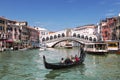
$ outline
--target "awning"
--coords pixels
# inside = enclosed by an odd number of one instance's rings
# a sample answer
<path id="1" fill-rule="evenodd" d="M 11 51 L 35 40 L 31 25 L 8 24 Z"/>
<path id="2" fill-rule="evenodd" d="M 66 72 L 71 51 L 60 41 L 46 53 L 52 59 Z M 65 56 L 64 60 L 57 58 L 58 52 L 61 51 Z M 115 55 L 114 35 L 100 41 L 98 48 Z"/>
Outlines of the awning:
<path id="1" fill-rule="evenodd" d="M 15 42 L 12 40 L 6 40 L 6 42 L 11 43 Z"/>
<path id="2" fill-rule="evenodd" d="M 8 39 L 0 39 L 0 41 L 4 41 Z"/>

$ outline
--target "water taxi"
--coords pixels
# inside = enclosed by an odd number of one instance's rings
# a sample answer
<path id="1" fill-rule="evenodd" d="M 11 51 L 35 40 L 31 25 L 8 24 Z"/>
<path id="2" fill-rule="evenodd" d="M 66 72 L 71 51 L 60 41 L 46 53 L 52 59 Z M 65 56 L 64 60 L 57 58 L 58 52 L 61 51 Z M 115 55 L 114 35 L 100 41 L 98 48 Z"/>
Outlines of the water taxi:
<path id="1" fill-rule="evenodd" d="M 97 42 L 93 43 L 89 43 L 85 44 L 85 45 L 84 49 L 86 53 L 97 54 L 104 54 L 108 52 L 107 45 L 106 43 L 102 42 Z"/>

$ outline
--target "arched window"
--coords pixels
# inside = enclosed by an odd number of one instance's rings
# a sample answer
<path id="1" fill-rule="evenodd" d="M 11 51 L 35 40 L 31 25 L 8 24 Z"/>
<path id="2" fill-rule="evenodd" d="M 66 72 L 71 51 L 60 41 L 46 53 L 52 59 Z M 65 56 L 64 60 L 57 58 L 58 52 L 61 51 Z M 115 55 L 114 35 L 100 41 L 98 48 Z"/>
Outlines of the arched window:
<path id="1" fill-rule="evenodd" d="M 42 38 L 42 41 L 45 41 L 45 38 Z"/>
<path id="2" fill-rule="evenodd" d="M 76 37 L 76 33 L 75 34 L 74 32 L 73 37 Z"/>
<path id="3" fill-rule="evenodd" d="M 58 34 L 58 38 L 62 37 L 60 36 L 62 35 Z"/>
<path id="4" fill-rule="evenodd" d="M 50 40 L 54 39 L 53 38 L 53 36 L 50 36 Z"/>
<path id="5" fill-rule="evenodd" d="M 96 42 L 96 38 L 94 38 L 93 41 Z"/>
<path id="6" fill-rule="evenodd" d="M 66 34 L 62 33 L 62 37 L 65 37 L 65 35 Z"/>
<path id="7" fill-rule="evenodd" d="M 85 40 L 88 40 L 88 36 L 85 36 Z"/>
<path id="8" fill-rule="evenodd" d="M 84 39 L 84 35 L 82 35 L 81 38 Z"/>
<path id="9" fill-rule="evenodd" d="M 49 39 L 49 37 L 47 37 L 46 40 L 47 42 Z"/>
<path id="10" fill-rule="evenodd" d="M 92 41 L 92 37 L 90 37 L 89 40 Z"/>
<path id="11" fill-rule="evenodd" d="M 78 34 L 77 37 L 80 38 L 80 34 Z"/>
<path id="12" fill-rule="evenodd" d="M 54 39 L 58 38 L 56 37 L 58 36 L 54 35 Z"/>

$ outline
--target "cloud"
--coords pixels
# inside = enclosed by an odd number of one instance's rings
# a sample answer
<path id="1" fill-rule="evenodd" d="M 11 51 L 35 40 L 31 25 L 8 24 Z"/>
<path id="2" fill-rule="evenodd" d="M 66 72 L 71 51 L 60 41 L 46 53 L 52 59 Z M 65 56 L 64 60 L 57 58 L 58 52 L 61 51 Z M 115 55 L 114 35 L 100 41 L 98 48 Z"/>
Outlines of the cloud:
<path id="1" fill-rule="evenodd" d="M 105 16 L 110 17 L 115 16 L 116 15 L 116 11 L 114 9 L 110 9 L 106 12 Z"/>
<path id="2" fill-rule="evenodd" d="M 109 17 L 110 16 L 114 16 L 116 14 L 113 12 L 109 12 L 108 14 L 107 12 L 105 16 Z"/>

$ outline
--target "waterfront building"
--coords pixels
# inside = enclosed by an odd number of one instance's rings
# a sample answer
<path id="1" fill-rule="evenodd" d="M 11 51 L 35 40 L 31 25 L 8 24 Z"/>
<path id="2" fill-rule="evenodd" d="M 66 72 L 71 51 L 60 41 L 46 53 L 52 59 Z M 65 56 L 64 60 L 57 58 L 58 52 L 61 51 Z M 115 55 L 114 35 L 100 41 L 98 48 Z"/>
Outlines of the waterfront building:
<path id="1" fill-rule="evenodd" d="M 20 34 L 21 41 L 22 45 L 21 43 L 21 48 L 25 48 L 29 45 L 29 41 L 30 35 L 29 26 L 28 25 L 24 25 L 22 26 L 20 32 L 21 30 L 21 36 Z"/>
<path id="2" fill-rule="evenodd" d="M 101 28 L 101 33 L 103 40 L 103 41 L 110 40 L 117 40 L 116 29 L 116 21 L 117 21 L 115 17 L 111 17 L 113 18 L 106 18 L 105 20 L 101 20 L 100 24 Z"/>
<path id="3" fill-rule="evenodd" d="M 3 51 L 4 48 L 4 50 L 9 49 L 13 49 L 15 50 L 21 48 L 26 48 L 31 45 L 32 47 L 36 47 L 37 43 L 38 45 L 39 39 L 39 35 L 38 37 L 39 32 L 33 28 L 28 26 L 28 23 L 25 21 L 21 22 L 13 20 L 10 20 L 6 18 L 2 17 L 0 17 L 0 51 Z"/>
<path id="4" fill-rule="evenodd" d="M 23 29 L 21 29 L 25 26 L 27 26 L 27 22 L 20 22 L 16 21 L 8 20 L 7 24 L 6 35 L 7 33 L 6 47 L 7 48 L 13 48 L 15 50 L 19 49 L 19 47 L 20 49 L 22 45 L 23 47 L 23 37 L 22 39 L 23 35 L 22 37 L 23 31 L 22 33 Z"/>
<path id="5" fill-rule="evenodd" d="M 3 49 L 7 47 L 5 47 L 6 43 L 5 40 L 7 39 L 6 32 L 6 27 L 7 27 L 6 23 L 6 19 L 4 17 L 0 17 L 0 51 L 1 51 L 5 50 Z"/>
<path id="6" fill-rule="evenodd" d="M 41 40 L 42 36 L 48 35 L 49 33 L 49 31 L 47 29 L 39 27 L 34 27 L 34 29 L 36 29 L 39 33 L 39 42 L 37 46 L 39 47 L 43 47 L 41 46 L 43 45 Z"/>
<path id="7" fill-rule="evenodd" d="M 29 34 L 29 38 L 28 41 L 31 46 L 31 47 L 35 48 L 39 47 L 39 42 L 40 44 L 39 37 L 39 31 L 32 27 L 28 27 Z"/>
<path id="8" fill-rule="evenodd" d="M 115 18 L 117 19 L 116 30 L 117 40 L 120 40 L 120 12 L 118 17 Z"/>
<path id="9" fill-rule="evenodd" d="M 99 23 L 97 23 L 96 31 L 98 32 L 96 34 L 98 38 L 98 41 L 103 41 L 103 39 L 101 33 L 101 27 Z"/>
<path id="10" fill-rule="evenodd" d="M 93 24 L 89 24 L 87 25 L 79 26 L 75 28 L 72 29 L 74 33 L 74 30 L 76 32 L 77 30 L 77 33 L 84 34 L 94 35 L 98 35 L 98 30 L 95 29 L 97 29 L 97 25 Z M 79 44 L 75 42 L 72 44 L 75 46 L 79 46 Z M 85 39 L 88 39 L 88 37 L 85 37 Z M 75 33 L 74 35 L 76 35 Z M 82 35 L 81 37 L 83 37 Z M 94 41 L 96 41 L 95 39 Z"/>
<path id="11" fill-rule="evenodd" d="M 47 29 L 39 27 L 34 27 L 39 33 L 39 40 L 41 40 L 42 36 L 50 34 L 49 33 L 49 31 Z"/>
<path id="12" fill-rule="evenodd" d="M 20 29 L 22 25 L 19 24 L 22 23 L 17 21 L 6 19 L 8 18 L 0 17 L 0 36 L 2 40 L 0 40 L 0 43 L 3 48 L 4 46 L 4 49 L 11 48 L 11 49 L 16 48 L 18 48 L 20 40 L 20 36 L 21 32 L 20 34 Z"/>
<path id="13" fill-rule="evenodd" d="M 116 31 L 117 39 L 119 42 L 119 51 L 120 49 L 120 12 L 117 18 L 117 20 Z"/>
<path id="14" fill-rule="evenodd" d="M 89 25 L 79 26 L 75 28 L 72 29 L 75 31 L 81 31 L 79 32 L 87 34 L 91 34 L 95 35 L 96 33 L 96 25 L 94 24 L 87 24 Z"/>
<path id="15" fill-rule="evenodd" d="M 108 50 L 110 46 L 110 50 L 114 50 L 111 48 L 115 48 L 113 49 L 118 50 L 119 47 L 120 49 L 120 15 L 118 16 L 113 17 L 109 18 L 104 19 L 106 20 L 101 20 L 100 25 L 101 29 L 101 33 L 103 40 L 104 41 L 108 43 Z"/>

